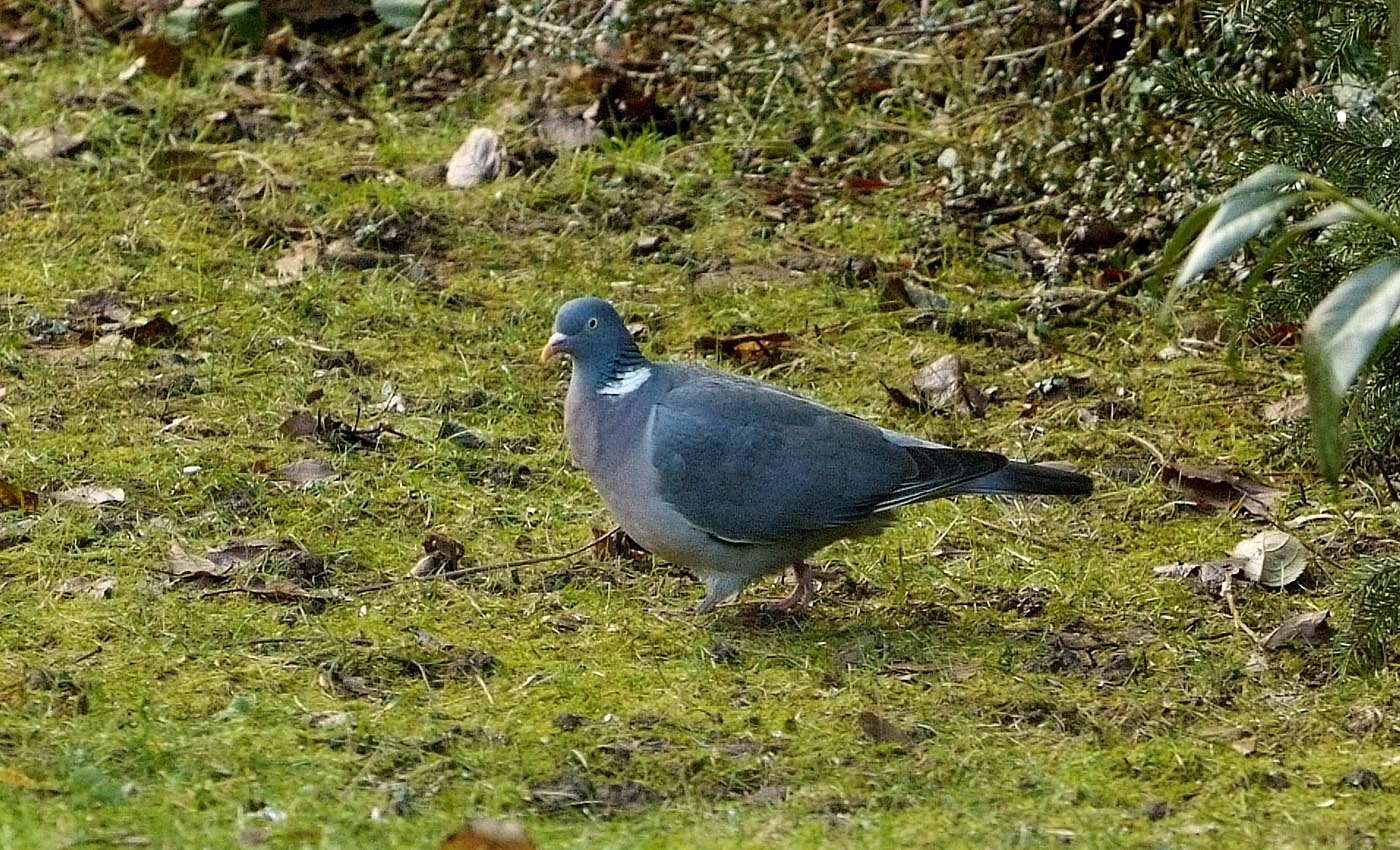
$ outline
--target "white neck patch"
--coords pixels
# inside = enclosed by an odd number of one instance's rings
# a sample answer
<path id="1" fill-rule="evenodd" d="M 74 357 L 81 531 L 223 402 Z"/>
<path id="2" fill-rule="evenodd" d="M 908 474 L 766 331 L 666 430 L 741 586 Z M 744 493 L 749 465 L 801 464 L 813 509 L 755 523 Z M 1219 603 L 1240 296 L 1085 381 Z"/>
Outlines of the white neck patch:
<path id="1" fill-rule="evenodd" d="M 651 369 L 647 366 L 640 366 L 618 375 L 603 385 L 598 391 L 600 395 L 617 396 L 624 396 L 632 392 L 645 383 L 651 377 Z"/>

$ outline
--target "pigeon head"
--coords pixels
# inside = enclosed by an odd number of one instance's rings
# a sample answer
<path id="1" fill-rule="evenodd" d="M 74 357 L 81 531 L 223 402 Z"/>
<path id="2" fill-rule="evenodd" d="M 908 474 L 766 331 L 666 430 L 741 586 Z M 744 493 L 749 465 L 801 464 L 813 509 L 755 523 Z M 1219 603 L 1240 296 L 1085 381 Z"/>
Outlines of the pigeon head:
<path id="1" fill-rule="evenodd" d="M 568 355 L 574 362 L 576 368 L 592 373 L 605 374 L 624 363 L 644 360 L 630 333 L 611 304 L 599 298 L 587 297 L 572 300 L 561 306 L 556 314 L 553 332 L 541 353 L 542 359 L 547 360 L 558 355 Z"/>

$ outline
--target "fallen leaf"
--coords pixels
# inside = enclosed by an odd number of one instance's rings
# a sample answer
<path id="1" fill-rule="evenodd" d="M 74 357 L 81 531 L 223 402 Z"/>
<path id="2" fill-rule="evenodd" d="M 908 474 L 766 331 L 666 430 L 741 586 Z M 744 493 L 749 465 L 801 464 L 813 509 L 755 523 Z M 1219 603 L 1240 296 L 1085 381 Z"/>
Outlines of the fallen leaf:
<path id="1" fill-rule="evenodd" d="M 83 577 L 74 577 L 62 580 L 55 590 L 60 597 L 67 598 L 86 597 L 96 599 L 105 599 L 111 596 L 117 580 L 113 577 L 102 577 L 95 579 Z"/>
<path id="2" fill-rule="evenodd" d="M 132 311 L 118 295 L 105 289 L 87 293 L 70 302 L 66 310 L 66 316 L 71 324 L 81 327 L 95 327 L 110 324 L 123 326 L 132 318 Z"/>
<path id="3" fill-rule="evenodd" d="M 182 60 L 183 48 L 161 35 L 143 35 L 136 38 L 134 42 L 134 52 L 145 61 L 145 67 L 153 73 L 163 78 L 172 78 L 180 69 Z"/>
<path id="4" fill-rule="evenodd" d="M 172 541 L 166 563 L 166 569 L 175 577 L 182 580 L 189 580 L 201 578 L 222 579 L 228 576 L 234 564 L 226 562 L 219 564 L 208 558 L 188 553 L 177 541 Z"/>
<path id="5" fill-rule="evenodd" d="M 93 507 L 111 503 L 119 503 L 125 501 L 125 491 L 121 488 L 111 488 L 92 485 L 86 485 L 61 491 L 53 495 L 54 500 Z"/>
<path id="6" fill-rule="evenodd" d="M 476 127 L 467 136 L 465 140 L 453 154 L 447 166 L 446 185 L 453 188 L 469 188 L 480 183 L 494 180 L 501 174 L 505 153 L 500 135 L 490 128 Z"/>
<path id="7" fill-rule="evenodd" d="M 276 479 L 300 486 L 306 487 L 316 484 L 337 480 L 339 476 L 331 465 L 325 461 L 317 459 L 302 459 L 286 464 L 277 471 Z"/>
<path id="8" fill-rule="evenodd" d="M 1183 578 L 1194 577 L 1199 587 L 1213 596 L 1221 597 L 1230 589 L 1234 576 L 1238 574 L 1243 566 L 1240 561 L 1228 558 L 1205 562 L 1184 562 L 1156 567 L 1153 573 L 1160 578 Z"/>
<path id="9" fill-rule="evenodd" d="M 410 571 L 409 576 L 415 578 L 425 578 L 439 573 L 456 569 L 465 552 L 464 546 L 459 542 L 445 535 L 434 533 L 429 535 L 421 542 L 425 555 L 418 560 Z"/>
<path id="10" fill-rule="evenodd" d="M 39 496 L 35 493 L 21 488 L 3 479 L 0 479 L 0 510 L 31 510 L 37 507 L 39 503 Z"/>
<path id="11" fill-rule="evenodd" d="M 278 578 L 266 579 L 255 576 L 249 580 L 248 584 L 238 589 L 252 597 L 266 601 L 289 602 L 332 598 L 326 594 L 311 591 L 291 580 Z"/>
<path id="12" fill-rule="evenodd" d="M 933 290 L 907 279 L 889 276 L 884 283 L 883 294 L 886 303 L 895 307 L 911 307 L 922 311 L 935 312 L 947 310 L 950 305 L 949 299 Z"/>
<path id="13" fill-rule="evenodd" d="M 374 415 L 381 415 L 391 412 L 402 414 L 407 413 L 407 403 L 403 395 L 398 392 L 392 383 L 384 382 L 381 386 L 381 392 L 382 402 L 367 408 L 368 412 Z"/>
<path id="14" fill-rule="evenodd" d="M 1265 638 L 1262 645 L 1264 649 L 1272 651 L 1291 645 L 1303 646 L 1320 645 L 1330 640 L 1333 630 L 1328 622 L 1330 611 L 1322 610 L 1297 614 L 1288 618 Z"/>
<path id="15" fill-rule="evenodd" d="M 274 262 L 274 271 L 278 282 L 288 283 L 300 281 L 308 271 L 315 267 L 320 255 L 320 243 L 314 239 L 309 239 L 294 244 L 287 253 Z"/>
<path id="16" fill-rule="evenodd" d="M 742 334 L 728 337 L 703 336 L 696 339 L 694 345 L 696 352 L 713 353 L 742 362 L 749 362 L 765 365 L 775 364 L 794 351 L 795 347 L 791 334 L 784 332 Z"/>
<path id="17" fill-rule="evenodd" d="M 322 666 L 318 674 L 318 683 L 322 690 L 330 696 L 337 698 L 361 697 L 369 695 L 371 691 L 366 680 L 362 677 L 343 673 L 332 664 L 328 663 Z"/>
<path id="18" fill-rule="evenodd" d="M 947 354 L 919 370 L 913 375 L 913 385 L 922 409 L 937 412 L 960 411 L 979 418 L 985 414 L 987 403 L 986 395 L 978 388 L 967 381 L 965 376 L 966 360 L 958 354 Z"/>
<path id="19" fill-rule="evenodd" d="M 872 712 L 864 711 L 858 717 L 858 724 L 863 734 L 868 738 L 877 742 L 904 745 L 914 743 L 916 739 L 910 732 L 878 715 Z"/>
<path id="20" fill-rule="evenodd" d="M 592 533 L 595 540 L 592 550 L 594 557 L 600 560 L 622 559 L 636 561 L 650 561 L 650 553 L 620 528 L 605 537 L 603 529 L 592 528 Z"/>
<path id="21" fill-rule="evenodd" d="M 638 236 L 629 249 L 629 255 L 633 258 L 640 258 L 652 255 L 658 252 L 669 240 L 665 234 L 644 234 Z"/>
<path id="22" fill-rule="evenodd" d="M 1268 529 L 1237 544 L 1231 554 L 1232 558 L 1242 562 L 1242 574 L 1251 581 L 1270 588 L 1282 588 L 1294 582 L 1300 577 L 1308 563 L 1308 553 L 1297 537 L 1276 529 Z"/>
<path id="23" fill-rule="evenodd" d="M 401 433 L 381 423 L 371 428 L 355 428 L 327 414 L 312 414 L 306 411 L 294 411 L 279 427 L 279 432 L 288 437 L 295 439 L 313 438 L 338 448 L 378 448 L 385 435 L 390 434 L 402 437 Z"/>
<path id="24" fill-rule="evenodd" d="M 467 824 L 445 837 L 439 845 L 438 850 L 535 850 L 535 846 L 520 823 L 512 820 L 492 819 L 480 819 Z"/>
<path id="25" fill-rule="evenodd" d="M 1164 463 L 1161 470 L 1161 478 L 1166 485 L 1180 492 L 1196 508 L 1204 510 L 1228 509 L 1238 505 L 1251 515 L 1262 517 L 1270 517 L 1274 504 L 1283 492 L 1228 469 L 1216 466 L 1200 467 Z"/>
<path id="26" fill-rule="evenodd" d="M 60 128 L 54 127 L 35 127 L 22 130 L 14 134 L 13 139 L 19 154 L 24 158 L 33 161 L 48 160 L 66 156 L 76 152 L 85 144 L 85 137 L 81 135 L 73 135 Z"/>
<path id="27" fill-rule="evenodd" d="M 1262 412 L 1262 417 L 1266 422 L 1283 423 L 1289 423 L 1304 420 L 1308 414 L 1308 400 L 1306 395 L 1291 395 L 1267 405 Z"/>
<path id="28" fill-rule="evenodd" d="M 302 549 L 290 541 L 270 538 L 236 538 L 217 549 L 208 551 L 205 556 L 207 560 L 227 570 L 231 570 L 247 563 L 261 559 L 275 552 L 304 553 Z"/>

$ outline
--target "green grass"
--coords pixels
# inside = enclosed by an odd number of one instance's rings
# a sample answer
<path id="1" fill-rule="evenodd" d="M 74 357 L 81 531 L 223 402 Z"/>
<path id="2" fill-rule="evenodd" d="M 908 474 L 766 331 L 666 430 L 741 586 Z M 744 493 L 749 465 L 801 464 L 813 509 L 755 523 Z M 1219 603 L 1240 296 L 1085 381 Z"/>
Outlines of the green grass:
<path id="1" fill-rule="evenodd" d="M 459 193 L 401 176 L 415 166 L 444 161 L 476 116 L 468 107 L 397 115 L 379 126 L 343 120 L 315 97 L 267 96 L 277 134 L 234 144 L 300 184 L 240 199 L 237 190 L 269 176 L 256 160 L 221 159 L 214 184 L 196 188 L 156 177 L 145 166 L 154 150 L 200 139 L 199 119 L 216 109 L 252 111 L 210 66 L 188 87 L 144 77 L 115 87 L 124 57 L 96 53 L 67 64 L 9 60 L 0 123 L 12 130 L 56 120 L 91 131 L 89 149 L 70 162 L 0 161 L 0 283 L 5 335 L 0 360 L 0 478 L 43 495 L 90 483 L 125 488 L 126 502 L 94 509 L 50 502 L 0 521 L 0 769 L 0 837 L 0 849 L 146 844 L 155 847 L 431 847 L 462 820 L 487 813 L 523 818 L 541 848 L 751 848 L 1372 846 L 1400 828 L 1391 792 L 1338 786 L 1358 766 L 1398 786 L 1391 719 L 1367 736 L 1348 731 L 1349 718 L 1367 705 L 1393 712 L 1394 674 L 1331 680 L 1324 649 L 1271 653 L 1263 670 L 1223 603 L 1151 575 L 1155 564 L 1218 557 L 1259 524 L 1173 507 L 1135 433 L 1184 462 L 1221 462 L 1271 474 L 1290 489 L 1284 515 L 1334 513 L 1299 532 L 1340 557 L 1393 529 L 1394 513 L 1359 486 L 1331 492 L 1277 447 L 1258 411 L 1299 384 L 1290 353 L 1249 348 L 1238 371 L 1220 355 L 1161 362 L 1151 356 L 1170 341 L 1140 314 L 1106 314 L 1054 336 L 1031 355 L 904 327 L 872 291 L 817 272 L 784 284 L 757 273 L 806 245 L 893 262 L 917 248 L 908 187 L 818 206 L 814 221 L 774 227 L 723 147 L 689 150 L 654 136 L 565 157 L 546 172 Z M 696 335 L 757 328 L 797 333 L 797 357 L 759 374 L 847 410 L 937 440 L 1073 462 L 1094 474 L 1100 492 L 1083 502 L 966 500 L 918 507 L 881 539 L 831 547 L 823 556 L 846 573 L 805 616 L 769 621 L 739 605 L 707 619 L 689 614 L 700 585 L 669 567 L 580 558 L 452 583 L 406 581 L 373 593 L 353 589 L 406 574 L 432 531 L 460 539 L 472 564 L 573 549 L 610 522 L 584 476 L 569 466 L 560 417 L 565 370 L 536 360 L 557 304 L 584 292 L 605 295 L 648 324 L 648 351 L 691 360 Z M 172 539 L 199 553 L 245 535 L 288 538 L 323 557 L 334 600 L 295 605 L 158 585 Z M 143 317 L 163 312 L 181 327 L 179 344 L 76 364 L 23 344 L 32 316 L 60 317 L 76 295 L 113 288 Z M 434 263 L 441 286 L 423 285 L 394 269 L 316 268 L 300 282 L 277 284 L 271 267 L 308 228 L 333 238 L 394 216 L 402 250 Z M 986 420 L 920 415 L 892 408 L 878 382 L 906 385 L 911 370 L 950 350 L 967 355 L 976 381 L 1000 389 Z M 344 451 L 281 437 L 277 426 L 314 391 L 320 408 L 346 420 L 379 401 L 387 381 L 409 401 L 382 449 Z M 952 242 L 941 287 L 975 322 L 1014 321 L 1018 308 L 985 294 L 1029 291 L 1031 282 L 984 264 L 976 244 Z M 598 223 L 611 205 L 683 204 L 697 227 L 668 235 L 711 269 L 628 258 L 637 231 L 611 232 Z M 563 774 L 588 778 L 604 797 L 634 782 L 651 792 L 612 810 L 553 810 L 527 799 L 529 787 Z M 1243 624 L 1265 633 L 1292 611 L 1338 604 L 1326 578 L 1312 591 L 1238 594 Z M 1038 379 L 1087 374 L 1092 393 L 1020 416 L 1022 397 Z M 306 491 L 273 482 L 270 471 L 305 456 L 330 461 L 341 479 Z M 877 743 L 863 736 L 857 719 L 868 710 L 919 734 L 912 744 Z M 1075 411 L 1103 400 L 1129 401 L 1137 416 L 1084 432 Z M 111 599 L 59 598 L 64 578 L 114 576 Z M 997 609 L 1000 598 L 1033 588 L 1048 601 L 1035 617 Z M 321 369 L 313 345 L 354 350 L 365 370 Z M 495 672 L 452 671 L 454 653 L 470 647 L 499 659 Z M 473 451 L 436 438 L 446 418 L 489 440 Z M 1089 654 L 1056 657 L 1063 630 L 1101 637 Z M 351 697 L 320 682 L 329 668 L 365 679 L 366 694 Z M 123 115 L 71 97 L 111 90 L 136 108 Z M 413 629 L 425 629 L 458 650 L 422 646 Z M 581 616 L 578 630 L 558 632 L 546 617 Z M 356 164 L 381 170 L 358 182 L 343 177 Z"/>

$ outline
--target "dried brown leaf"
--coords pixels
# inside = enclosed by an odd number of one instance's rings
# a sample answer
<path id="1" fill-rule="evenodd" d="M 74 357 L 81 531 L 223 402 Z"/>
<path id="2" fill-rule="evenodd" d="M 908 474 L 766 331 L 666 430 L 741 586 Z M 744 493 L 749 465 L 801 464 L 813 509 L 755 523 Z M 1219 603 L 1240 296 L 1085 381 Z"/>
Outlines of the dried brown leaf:
<path id="1" fill-rule="evenodd" d="M 125 501 L 125 491 L 121 488 L 100 487 L 95 485 L 86 485 L 61 491 L 53 495 L 54 500 L 92 507 L 113 503 L 119 503 Z"/>
<path id="2" fill-rule="evenodd" d="M 876 742 L 903 745 L 914 743 L 916 739 L 913 734 L 894 723 L 870 711 L 863 711 L 858 717 L 858 723 L 862 733 L 868 738 Z"/>
<path id="3" fill-rule="evenodd" d="M 70 303 L 65 311 L 70 324 L 82 327 L 93 327 L 106 324 L 124 325 L 132 318 L 132 312 L 119 295 L 104 289 L 84 294 Z"/>
<path id="4" fill-rule="evenodd" d="M 425 555 L 418 560 L 410 571 L 409 576 L 415 578 L 425 578 L 439 573 L 456 569 L 465 553 L 464 545 L 454 539 L 442 534 L 431 533 L 421 542 Z"/>
<path id="5" fill-rule="evenodd" d="M 274 271 L 278 282 L 290 283 L 302 280 L 307 272 L 314 268 L 320 258 L 320 243 L 314 239 L 308 239 L 294 244 L 287 253 L 274 262 Z"/>
<path id="6" fill-rule="evenodd" d="M 606 530 L 593 528 L 592 533 L 595 540 L 592 550 L 594 557 L 600 560 L 624 559 L 634 561 L 650 561 L 650 553 L 620 528 L 605 537 L 602 536 Z"/>
<path id="7" fill-rule="evenodd" d="M 318 459 L 302 459 L 286 464 L 278 470 L 275 477 L 279 480 L 305 487 L 321 483 L 337 480 L 339 476 L 328 462 Z"/>
<path id="8" fill-rule="evenodd" d="M 1237 544 L 1231 553 L 1232 559 L 1243 563 L 1242 574 L 1251 581 L 1270 588 L 1280 588 L 1291 584 L 1299 578 L 1308 564 L 1308 552 L 1299 539 L 1288 533 L 1277 529 L 1268 529 Z"/>
<path id="9" fill-rule="evenodd" d="M 1262 412 L 1263 419 L 1268 422 L 1283 423 L 1289 423 L 1303 420 L 1307 417 L 1309 409 L 1307 395 L 1291 395 L 1265 406 Z"/>
<path id="10" fill-rule="evenodd" d="M 1161 478 L 1165 484 L 1181 493 L 1187 501 L 1202 510 L 1230 509 L 1238 505 L 1249 514 L 1263 518 L 1271 516 L 1273 507 L 1282 492 L 1240 473 L 1219 466 L 1193 466 L 1168 463 L 1162 465 Z"/>
<path id="11" fill-rule="evenodd" d="M 1330 640 L 1333 630 L 1329 623 L 1330 610 L 1297 613 L 1287 619 L 1263 640 L 1263 649 L 1273 651 L 1290 645 L 1305 646 L 1320 645 Z"/>
<path id="12" fill-rule="evenodd" d="M 163 315 L 158 314 L 138 325 L 129 325 L 121 330 L 121 335 L 136 345 L 146 346 L 157 345 L 177 340 L 179 336 L 179 331 L 177 326 Z"/>
<path id="13" fill-rule="evenodd" d="M 165 568 L 175 577 L 182 580 L 190 580 L 203 578 L 221 580 L 227 577 L 234 566 L 233 562 L 217 563 L 208 558 L 187 552 L 177 541 L 172 541 Z"/>
<path id="14" fill-rule="evenodd" d="M 512 820 L 480 819 L 467 824 L 445 837 L 439 845 L 437 850 L 535 850 L 535 846 L 520 823 Z"/>
<path id="15" fill-rule="evenodd" d="M 143 35 L 136 38 L 134 42 L 134 52 L 145 61 L 145 68 L 158 76 L 168 79 L 176 75 L 180 70 L 183 54 L 183 48 L 161 35 Z"/>
<path id="16" fill-rule="evenodd" d="M 34 127 L 24 129 L 14 134 L 13 139 L 19 154 L 24 158 L 33 161 L 48 160 L 67 156 L 76 152 L 85 144 L 85 136 L 70 134 L 58 127 Z"/>
<path id="17" fill-rule="evenodd" d="M 791 334 L 784 332 L 742 334 L 728 337 L 703 336 L 696 339 L 694 346 L 697 352 L 706 353 L 714 353 L 726 358 L 763 365 L 771 365 L 779 362 L 795 350 L 795 344 Z"/>
<path id="18" fill-rule="evenodd" d="M 960 411 L 975 417 L 984 416 L 987 405 L 987 398 L 981 390 L 968 382 L 965 375 L 966 363 L 964 358 L 956 354 L 946 354 L 913 375 L 913 386 L 917 394 L 922 409 L 939 412 Z"/>
<path id="19" fill-rule="evenodd" d="M 32 510 L 38 506 L 39 502 L 38 494 L 21 488 L 3 479 L 0 479 L 0 510 Z"/>
<path id="20" fill-rule="evenodd" d="M 56 589 L 56 593 L 61 597 L 66 598 L 86 597 L 96 599 L 105 599 L 111 596 L 117 580 L 113 577 L 90 578 L 82 577 L 73 577 L 61 581 Z"/>

